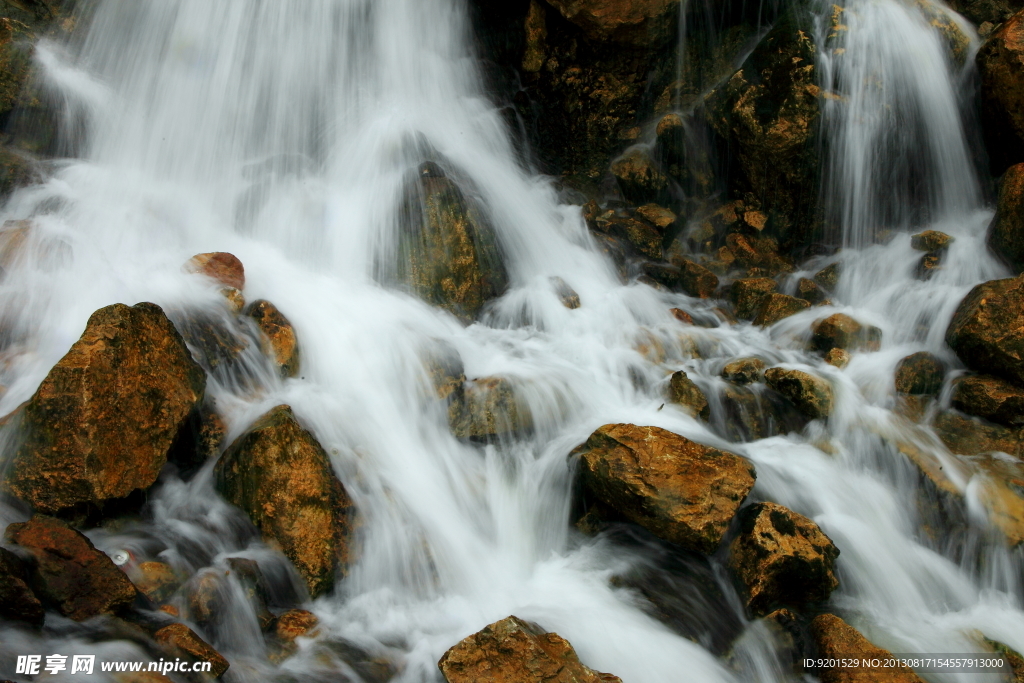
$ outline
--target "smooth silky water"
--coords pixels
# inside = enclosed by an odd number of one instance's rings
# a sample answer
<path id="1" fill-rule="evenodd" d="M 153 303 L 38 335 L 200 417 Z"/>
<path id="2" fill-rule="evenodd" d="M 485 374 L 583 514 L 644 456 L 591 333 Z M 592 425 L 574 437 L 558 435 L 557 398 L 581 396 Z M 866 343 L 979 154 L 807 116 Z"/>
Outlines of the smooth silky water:
<path id="1" fill-rule="evenodd" d="M 560 204 L 549 180 L 526 171 L 499 114 L 485 97 L 462 0 L 276 0 L 272 2 L 185 0 L 101 0 L 80 44 L 41 44 L 36 52 L 47 92 L 66 111 L 64 144 L 75 156 L 54 165 L 49 180 L 14 194 L 0 219 L 32 218 L 36 226 L 28 255 L 0 282 L 0 316 L 16 334 L 5 358 L 0 414 L 25 401 L 79 335 L 92 311 L 115 302 L 154 301 L 176 319 L 197 310 L 231 319 L 217 291 L 180 268 L 196 252 L 230 251 L 245 263 L 247 299 L 269 298 L 293 321 L 304 353 L 300 377 L 281 382 L 253 349 L 232 372 L 214 372 L 208 386 L 234 437 L 274 404 L 289 403 L 325 447 L 361 514 L 355 562 L 334 593 L 309 605 L 322 620 L 321 634 L 278 668 L 269 663 L 255 616 L 239 591 L 226 597 L 228 608 L 203 634 L 231 660 L 228 681 L 273 680 L 286 671 L 297 680 L 359 680 L 334 643 L 346 642 L 395 664 L 399 681 L 439 681 L 436 663 L 448 646 L 511 613 L 567 637 L 587 665 L 631 682 L 782 681 L 791 676 L 766 627 L 746 621 L 717 556 L 708 570 L 722 595 L 691 618 L 737 638 L 727 657 L 706 638 L 685 639 L 649 615 L 640 596 L 611 579 L 636 567 L 658 567 L 664 548 L 614 532 L 590 539 L 571 529 L 569 451 L 600 425 L 613 421 L 655 425 L 750 457 L 759 475 L 752 498 L 774 500 L 814 519 L 841 549 L 834 604 L 875 643 L 898 653 L 978 651 L 977 631 L 1024 651 L 1022 552 L 1007 550 L 978 504 L 968 506 L 966 534 L 935 538 L 924 529 L 916 506 L 918 477 L 894 444 L 910 439 L 947 458 L 936 438 L 895 416 L 892 372 L 900 357 L 925 348 L 955 362 L 941 340 L 953 309 L 973 284 L 1008 274 L 985 251 L 986 210 L 963 122 L 970 72 L 947 59 L 940 35 L 911 0 L 848 0 L 843 35 L 827 40 L 832 4 L 821 5 L 821 86 L 839 94 L 823 112 L 827 162 L 825 197 L 843 231 L 842 276 L 834 307 L 810 310 L 764 330 L 746 324 L 710 329 L 683 327 L 667 311 L 677 304 L 699 313 L 710 304 L 621 281 L 591 241 L 578 208 Z M 402 182 L 431 148 L 460 172 L 496 227 L 512 282 L 510 291 L 470 327 L 378 279 L 395 252 Z M 302 594 L 298 580 L 279 555 L 259 542 L 246 519 L 213 493 L 211 465 L 187 482 L 167 475 L 151 494 L 146 520 L 88 534 L 108 554 L 127 549 L 134 561 L 158 558 L 190 573 L 220 569 L 229 555 L 259 559 L 276 595 Z M 797 434 L 731 444 L 709 427 L 663 401 L 670 372 L 684 368 L 715 399 L 723 363 L 747 355 L 819 373 L 836 386 L 836 415 Z M 422 359 L 441 341 L 459 350 L 468 377 L 509 376 L 534 415 L 533 433 L 484 446 L 460 442 L 451 436 Z M 885 331 L 880 352 L 857 354 L 844 372 L 803 351 L 811 322 L 833 311 L 845 311 Z M 53 637 L 3 630 L 0 650 L 99 654 L 104 659 L 144 659 L 128 642 L 88 643 L 88 628 L 49 615 Z M 916 281 L 908 233 L 930 226 L 956 236 L 943 269 L 928 281 Z M 559 276 L 580 294 L 581 309 L 566 310 L 550 283 Z M 985 675 L 927 675 L 927 679 L 983 682 Z M 972 501 L 970 472 L 955 480 Z M 3 509 L 0 524 L 23 519 L 16 510 Z"/>

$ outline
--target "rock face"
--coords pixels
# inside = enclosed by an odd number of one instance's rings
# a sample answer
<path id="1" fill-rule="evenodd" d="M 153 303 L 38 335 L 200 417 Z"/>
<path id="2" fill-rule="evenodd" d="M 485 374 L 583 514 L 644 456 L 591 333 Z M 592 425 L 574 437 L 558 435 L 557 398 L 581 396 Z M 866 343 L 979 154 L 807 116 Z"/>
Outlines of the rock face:
<path id="1" fill-rule="evenodd" d="M 846 314 L 837 313 L 816 323 L 814 327 L 811 342 L 811 348 L 822 353 L 826 353 L 834 348 L 849 350 L 864 348 L 874 350 L 879 347 L 881 340 L 881 331 L 876 327 L 864 325 Z"/>
<path id="2" fill-rule="evenodd" d="M 837 616 L 832 614 L 820 614 L 811 621 L 811 634 L 817 646 L 819 657 L 827 659 L 839 659 L 855 653 L 858 658 L 883 659 L 892 658 L 892 653 L 874 645 L 855 629 Z M 874 668 L 840 668 L 818 669 L 814 671 L 820 678 L 823 683 L 925 683 L 912 669 L 900 665 L 899 667 L 882 669 Z"/>
<path id="3" fill-rule="evenodd" d="M 217 489 L 229 501 L 244 510 L 267 541 L 277 543 L 305 580 L 311 596 L 316 597 L 329 590 L 334 584 L 336 567 L 347 559 L 353 522 L 353 506 L 344 488 L 335 476 L 328 456 L 313 436 L 299 425 L 290 407 L 281 405 L 273 409 L 263 416 L 228 448 L 215 467 Z"/>
<path id="4" fill-rule="evenodd" d="M 185 266 L 188 271 L 204 275 L 217 281 L 225 286 L 239 291 L 244 289 L 245 281 L 244 267 L 241 261 L 232 254 L 224 252 L 198 254 L 188 261 Z"/>
<path id="5" fill-rule="evenodd" d="M 641 427 L 629 424 L 610 424 L 597 429 L 572 455 L 578 456 L 581 482 L 585 495 L 614 510 L 628 520 L 642 526 L 655 535 L 694 551 L 709 554 L 715 551 L 736 511 L 754 484 L 755 475 L 753 467 L 739 456 L 693 442 L 681 436 L 656 427 Z"/>
<path id="6" fill-rule="evenodd" d="M 508 279 L 493 230 L 475 203 L 444 173 L 437 163 L 426 162 L 419 167 L 417 177 L 407 181 L 403 203 L 403 226 L 399 242 L 398 279 L 426 301 L 466 318 L 476 318 L 487 301 L 502 294 L 507 287 Z"/>
<path id="7" fill-rule="evenodd" d="M 979 51 L 976 60 L 981 82 L 981 112 L 983 129 L 992 164 L 994 174 L 999 175 L 1010 165 L 1024 159 L 1024 11 L 1015 14 L 1003 24 L 983 45 Z"/>
<path id="8" fill-rule="evenodd" d="M 898 392 L 903 394 L 920 395 L 936 395 L 941 390 L 946 370 L 945 363 L 931 353 L 925 352 L 918 352 L 902 359 L 897 366 L 895 374 L 895 385 Z"/>
<path id="9" fill-rule="evenodd" d="M 41 626 L 44 620 L 44 609 L 30 587 L 29 570 L 18 556 L 0 546 L 0 618 L 10 621 L 23 622 L 36 627 Z"/>
<path id="10" fill-rule="evenodd" d="M 788 295 L 777 293 L 772 293 L 763 302 L 753 322 L 757 326 L 769 326 L 786 318 L 809 308 L 810 304 L 808 301 Z"/>
<path id="11" fill-rule="evenodd" d="M 1000 186 L 997 212 L 989 232 L 989 244 L 992 250 L 1010 265 L 1018 273 L 1024 272 L 1024 163 L 1012 166 L 1005 172 Z"/>
<path id="12" fill-rule="evenodd" d="M 739 516 L 739 533 L 730 547 L 729 566 L 744 585 L 747 607 L 753 615 L 763 615 L 780 606 L 802 606 L 807 604 L 824 602 L 839 583 L 832 570 L 839 550 L 813 521 L 782 506 L 769 502 L 756 504 L 744 509 Z"/>
<path id="13" fill-rule="evenodd" d="M 158 630 L 154 633 L 154 640 L 170 653 L 192 662 L 207 662 L 211 664 L 210 675 L 217 679 L 228 670 L 229 664 L 225 658 L 184 624 L 177 623 L 167 626 Z"/>
<path id="14" fill-rule="evenodd" d="M 622 683 L 618 677 L 593 671 L 581 663 L 571 645 L 557 634 L 546 632 L 538 626 L 511 615 L 466 638 L 448 650 L 437 664 L 447 683 Z"/>
<path id="15" fill-rule="evenodd" d="M 36 565 L 31 569 L 30 582 L 37 596 L 66 616 L 78 622 L 100 614 L 111 613 L 128 606 L 136 598 L 136 589 L 110 558 L 95 548 L 89 539 L 60 520 L 36 515 L 28 522 L 8 525 L 6 539 L 25 548 L 35 557 Z"/>
<path id="16" fill-rule="evenodd" d="M 17 452 L 5 487 L 39 511 L 55 512 L 81 504 L 101 505 L 107 500 L 123 498 L 137 489 L 146 489 L 156 480 L 174 440 L 192 413 L 201 405 L 205 390 L 205 373 L 194 361 L 183 340 L 160 308 L 147 302 L 130 307 L 118 303 L 93 313 L 81 338 L 51 370 L 22 412 L 25 441 Z"/>
<path id="17" fill-rule="evenodd" d="M 961 303 L 946 332 L 946 341 L 968 367 L 978 372 L 990 374 L 1024 384 L 1024 276 L 1016 278 L 992 281 L 977 285 Z"/>
<path id="18" fill-rule="evenodd" d="M 987 419 L 1010 427 L 1018 427 L 1024 424 L 1024 388 L 991 376 L 968 376 L 959 379 L 954 383 L 952 399 L 953 407 L 966 413 Z"/>
<path id="19" fill-rule="evenodd" d="M 833 400 L 831 387 L 825 380 L 805 372 L 797 370 L 789 370 L 781 368 L 771 368 L 765 372 L 765 380 L 768 385 L 790 400 L 803 414 L 812 419 L 822 419 L 831 414 L 833 406 Z"/>
<path id="20" fill-rule="evenodd" d="M 706 420 L 710 417 L 710 407 L 706 397 L 699 387 L 690 379 L 684 371 L 676 371 L 671 377 L 669 385 L 669 400 L 686 408 L 694 415 Z"/>
<path id="21" fill-rule="evenodd" d="M 296 333 L 289 320 L 271 302 L 264 300 L 256 300 L 245 310 L 245 314 L 252 318 L 265 338 L 265 354 L 271 358 L 283 378 L 297 376 L 300 366 L 300 351 Z"/>
<path id="22" fill-rule="evenodd" d="M 641 46 L 662 42 L 671 35 L 677 17 L 680 0 L 545 0 L 558 10 L 563 16 L 581 28 L 590 39 L 599 41 L 608 40 Z"/>

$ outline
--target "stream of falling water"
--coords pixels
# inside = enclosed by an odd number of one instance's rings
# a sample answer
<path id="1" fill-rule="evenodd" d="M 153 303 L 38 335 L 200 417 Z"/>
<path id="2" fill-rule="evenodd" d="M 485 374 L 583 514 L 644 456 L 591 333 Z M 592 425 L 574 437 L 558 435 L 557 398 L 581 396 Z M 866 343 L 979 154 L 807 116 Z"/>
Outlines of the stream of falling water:
<path id="1" fill-rule="evenodd" d="M 685 605 L 695 640 L 682 637 L 649 614 L 640 595 L 609 580 L 640 565 L 660 572 L 662 549 L 620 531 L 589 539 L 571 529 L 569 451 L 603 423 L 651 424 L 743 454 L 758 467 L 754 498 L 774 500 L 814 519 L 841 549 L 834 605 L 878 645 L 900 652 L 977 651 L 976 631 L 1024 651 L 1022 552 L 1006 550 L 981 515 L 971 515 L 966 537 L 934 540 L 921 528 L 914 473 L 893 444 L 916 437 L 894 414 L 893 367 L 906 354 L 926 348 L 956 363 L 941 341 L 952 310 L 975 282 L 1005 275 L 983 246 L 987 220 L 960 119 L 962 73 L 947 59 L 938 34 L 911 0 L 848 0 L 843 56 L 822 47 L 823 86 L 845 95 L 825 116 L 833 160 L 828 194 L 846 232 L 842 279 L 834 307 L 798 314 L 765 331 L 747 324 L 708 329 L 682 326 L 667 311 L 675 305 L 699 312 L 710 304 L 620 280 L 593 246 L 578 208 L 560 205 L 548 181 L 523 171 L 499 115 L 483 95 L 461 0 L 101 0 L 81 45 L 41 44 L 37 54 L 49 91 L 66 104 L 77 157 L 57 164 L 47 182 L 19 191 L 0 212 L 2 219 L 33 218 L 38 258 L 12 271 L 0 285 L 2 317 L 12 331 L 0 415 L 26 400 L 79 335 L 92 311 L 115 302 L 153 301 L 171 311 L 200 308 L 227 317 L 220 295 L 180 270 L 196 252 L 229 251 L 245 263 L 247 299 L 269 298 L 292 320 L 304 349 L 301 377 L 281 382 L 255 353 L 244 366 L 251 382 L 214 372 L 208 388 L 228 422 L 230 440 L 271 406 L 287 402 L 323 443 L 362 516 L 356 562 L 333 596 L 311 603 L 323 623 L 320 636 L 278 667 L 269 663 L 255 617 L 241 599 L 203 633 L 231 662 L 229 681 L 366 679 L 343 655 L 345 642 L 396 663 L 398 681 L 439 681 L 436 662 L 448 646 L 511 613 L 567 637 L 587 665 L 634 683 L 788 680 L 767 630 L 746 621 L 717 557 L 695 569 L 719 595 Z M 441 311 L 375 282 L 376 265 L 393 253 L 396 208 L 406 173 L 420 162 L 424 145 L 437 151 L 471 182 L 497 229 L 513 285 L 481 322 L 467 327 Z M 296 591 L 287 567 L 215 493 L 209 467 L 188 482 L 166 477 L 152 495 L 146 519 L 89 534 L 100 549 L 165 561 L 191 574 L 235 556 L 258 558 L 278 592 Z M 815 372 L 834 383 L 836 415 L 797 434 L 729 444 L 718 413 L 706 424 L 662 403 L 670 372 L 683 368 L 713 397 L 722 387 L 717 372 L 731 359 L 750 355 Z M 458 349 L 469 377 L 509 376 L 534 417 L 533 433 L 481 447 L 452 437 L 423 365 L 423 351 L 440 340 Z M 804 351 L 810 324 L 830 311 L 848 312 L 884 330 L 882 350 L 857 355 L 843 372 Z M 52 617 L 46 637 L 4 629 L 0 649 L 6 655 L 46 642 L 54 651 L 98 653 L 109 659 L 145 659 L 128 641 L 90 644 L 88 628 Z M 943 269 L 929 281 L 916 280 L 907 230 L 925 225 L 956 236 Z M 580 309 L 564 308 L 549 282 L 559 276 L 580 294 Z M 665 348 L 664 358 L 651 360 L 634 349 L 652 336 Z M 43 259 L 47 239 L 69 245 L 60 264 Z M 712 641 L 722 632 L 738 637 L 729 657 Z M 885 228 L 896 233 L 886 244 L 867 237 Z M 701 348 L 701 359 L 688 355 L 683 333 Z M 0 524 L 21 520 L 16 510 L 3 509 Z M 975 674 L 931 679 L 985 681 Z M 915 182 L 879 177 L 881 168 Z M 692 587 L 676 574 L 681 595 Z"/>

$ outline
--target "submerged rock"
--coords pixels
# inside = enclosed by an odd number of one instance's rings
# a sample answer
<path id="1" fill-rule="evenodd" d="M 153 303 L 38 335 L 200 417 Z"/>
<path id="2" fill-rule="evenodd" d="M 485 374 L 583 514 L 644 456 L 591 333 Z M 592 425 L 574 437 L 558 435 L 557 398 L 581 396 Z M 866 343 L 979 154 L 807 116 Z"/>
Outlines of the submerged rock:
<path id="1" fill-rule="evenodd" d="M 313 436 L 299 424 L 289 406 L 281 405 L 265 414 L 231 444 L 215 466 L 216 488 L 228 501 L 243 509 L 268 542 L 277 543 L 305 580 L 311 596 L 316 597 L 333 588 L 337 566 L 347 561 L 353 525 L 353 505 L 340 481 L 336 478 L 327 454 Z"/>
<path id="2" fill-rule="evenodd" d="M 840 369 L 843 369 L 848 366 L 851 359 L 850 353 L 843 349 L 837 348 L 832 348 L 824 356 L 825 362 Z"/>
<path id="3" fill-rule="evenodd" d="M 737 280 L 733 283 L 729 291 L 729 298 L 734 307 L 736 316 L 741 319 L 752 319 L 761 308 L 770 295 L 778 289 L 778 284 L 773 278 L 746 278 Z"/>
<path id="4" fill-rule="evenodd" d="M 826 601 L 839 582 L 832 569 L 840 551 L 813 521 L 780 505 L 767 502 L 747 507 L 739 513 L 739 533 L 730 546 L 729 565 L 744 586 L 747 609 L 754 615 L 764 615 L 782 605 L 797 607 Z"/>
<path id="5" fill-rule="evenodd" d="M 1013 427 L 1024 425 L 1024 388 L 991 376 L 967 376 L 954 381 L 951 406 L 970 415 L 981 417 L 994 422 Z"/>
<path id="6" fill-rule="evenodd" d="M 687 375 L 684 371 L 676 371 L 671 377 L 669 385 L 669 400 L 673 403 L 683 406 L 694 415 L 706 420 L 710 417 L 710 408 L 706 397 L 703 392 Z"/>
<path id="7" fill-rule="evenodd" d="M 814 326 L 811 341 L 811 349 L 824 353 L 834 348 L 840 348 L 846 350 L 865 348 L 869 350 L 877 350 L 880 345 L 882 333 L 877 327 L 862 324 L 846 314 L 837 313 L 817 322 Z"/>
<path id="8" fill-rule="evenodd" d="M 937 395 L 941 389 L 945 375 L 946 369 L 945 363 L 933 354 L 926 352 L 919 352 L 904 358 L 898 363 L 895 374 L 895 383 L 896 389 L 900 394 L 921 395 Z"/>
<path id="9" fill-rule="evenodd" d="M 1003 176 L 1000 187 L 996 216 L 991 224 L 988 240 L 990 248 L 1018 273 L 1024 272 L 1024 162 L 1010 167 Z"/>
<path id="10" fill-rule="evenodd" d="M 1024 444 L 1020 431 L 997 425 L 964 415 L 956 411 L 949 410 L 937 414 L 932 426 L 942 442 L 953 454 L 972 455 L 995 452 L 1002 452 L 1019 457 L 1024 456 Z"/>
<path id="11" fill-rule="evenodd" d="M 977 372 L 990 374 L 1024 384 L 1024 276 L 1016 278 L 991 281 L 976 286 L 960 304 L 946 332 L 946 341 L 968 368 Z"/>
<path id="12" fill-rule="evenodd" d="M 244 289 L 245 281 L 244 267 L 241 261 L 232 254 L 223 252 L 197 254 L 184 265 L 187 271 L 204 275 L 222 284 L 226 287 L 240 291 Z"/>
<path id="13" fill-rule="evenodd" d="M 298 374 L 300 365 L 300 349 L 295 331 L 291 323 L 277 307 L 265 300 L 256 300 L 244 312 L 253 320 L 264 337 L 264 353 L 270 358 L 282 377 L 294 377 Z"/>
<path id="14" fill-rule="evenodd" d="M 807 278 L 802 278 L 798 281 L 797 290 L 797 298 L 802 299 L 813 305 L 821 304 L 827 300 L 827 294 L 814 280 Z"/>
<path id="15" fill-rule="evenodd" d="M 510 380 L 499 377 L 486 377 L 476 379 L 467 383 L 461 395 L 461 405 L 456 406 L 456 413 L 450 413 L 452 433 L 458 438 L 480 440 L 490 440 L 499 437 L 523 432 L 532 428 L 532 416 L 527 406 L 520 401 Z"/>
<path id="16" fill-rule="evenodd" d="M 892 659 L 892 653 L 876 646 L 866 639 L 861 633 L 834 614 L 820 614 L 811 621 L 811 634 L 817 646 L 818 656 L 826 660 L 839 660 L 854 655 L 859 659 L 877 659 L 884 661 Z M 899 664 L 895 667 L 881 669 L 868 667 L 862 668 L 831 668 L 817 669 L 813 672 L 818 675 L 823 683 L 925 683 L 911 668 Z"/>
<path id="17" fill-rule="evenodd" d="M 779 293 L 772 293 L 765 299 L 753 321 L 755 325 L 767 327 L 809 308 L 810 303 L 802 299 Z"/>
<path id="18" fill-rule="evenodd" d="M 211 664 L 210 675 L 214 678 L 218 678 L 224 674 L 230 666 L 227 660 L 211 646 L 187 626 L 179 623 L 170 625 L 157 630 L 154 634 L 154 639 L 169 655 L 176 656 L 191 662 L 207 662 Z"/>
<path id="19" fill-rule="evenodd" d="M 615 675 L 596 672 L 582 664 L 572 647 L 566 640 L 554 633 L 546 632 L 538 626 L 512 616 L 493 623 L 450 648 L 437 664 L 447 683 L 622 683 Z"/>
<path id="20" fill-rule="evenodd" d="M 575 449 L 571 455 L 578 457 L 581 482 L 585 496 L 592 498 L 659 537 L 700 553 L 709 554 L 715 551 L 734 515 L 754 484 L 755 475 L 753 467 L 739 456 L 693 442 L 681 436 L 656 427 L 645 427 L 628 424 L 610 424 L 597 429 L 585 443 Z"/>
<path id="21" fill-rule="evenodd" d="M 831 414 L 833 406 L 833 399 L 831 387 L 825 380 L 800 370 L 789 370 L 781 368 L 771 368 L 765 372 L 765 380 L 768 385 L 791 401 L 805 415 L 811 419 L 821 419 L 827 417 Z"/>
<path id="22" fill-rule="evenodd" d="M 947 234 L 936 230 L 928 230 L 921 233 L 915 234 L 911 236 L 911 245 L 913 249 L 926 252 L 933 252 L 945 249 L 954 241 L 954 238 Z"/>
<path id="23" fill-rule="evenodd" d="M 722 372 L 722 377 L 737 384 L 742 385 L 758 382 L 762 380 L 764 371 L 766 367 L 766 363 L 761 358 L 741 358 L 724 365 Z"/>
<path id="24" fill-rule="evenodd" d="M 89 539 L 60 520 L 37 515 L 27 522 L 8 525 L 5 535 L 6 539 L 28 550 L 36 561 L 30 572 L 30 584 L 37 595 L 63 615 L 77 622 L 101 614 L 113 613 L 130 605 L 136 596 L 136 588 L 107 555 L 97 550 Z"/>
<path id="25" fill-rule="evenodd" d="M 0 546 L 0 618 L 6 621 L 26 623 L 36 628 L 44 623 L 44 608 L 29 586 L 30 568 L 15 554 Z"/>
<path id="26" fill-rule="evenodd" d="M 100 506 L 107 501 L 124 498 L 137 489 L 146 489 L 155 482 L 176 437 L 203 400 L 206 378 L 177 331 L 158 306 L 143 302 L 131 308 L 119 303 L 93 313 L 82 336 L 50 372 L 21 411 L 24 441 L 17 451 L 4 486 L 14 495 L 40 511 L 56 512 L 84 504 Z"/>
<path id="27" fill-rule="evenodd" d="M 983 132 L 995 175 L 1000 175 L 1009 165 L 1024 160 L 1024 10 L 1010 17 L 982 46 L 977 54 L 976 61 L 981 83 L 981 93 L 980 106 Z"/>

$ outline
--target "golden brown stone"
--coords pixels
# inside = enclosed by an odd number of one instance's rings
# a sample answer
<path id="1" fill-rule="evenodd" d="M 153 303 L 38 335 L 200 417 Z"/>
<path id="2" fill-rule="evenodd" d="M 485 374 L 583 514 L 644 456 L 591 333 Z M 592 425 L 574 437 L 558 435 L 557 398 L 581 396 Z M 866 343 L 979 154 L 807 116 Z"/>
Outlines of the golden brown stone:
<path id="1" fill-rule="evenodd" d="M 241 261 L 232 254 L 223 252 L 197 254 L 185 264 L 186 271 L 204 275 L 220 283 L 226 287 L 240 291 L 244 289 L 245 282 L 244 267 Z"/>
<path id="2" fill-rule="evenodd" d="M 990 228 L 989 241 L 990 247 L 1018 273 L 1024 272 L 1024 162 L 1010 167 L 1003 176 L 1001 181 L 996 215 Z"/>
<path id="3" fill-rule="evenodd" d="M 289 320 L 271 302 L 264 300 L 259 300 L 252 303 L 244 313 L 253 319 L 265 338 L 265 354 L 269 356 L 283 377 L 293 377 L 298 374 L 300 365 L 300 350 L 296 333 Z"/>
<path id="4" fill-rule="evenodd" d="M 745 278 L 734 281 L 729 291 L 729 298 L 733 305 L 737 317 L 741 319 L 751 319 L 757 314 L 764 302 L 777 289 L 778 283 L 772 278 Z"/>
<path id="5" fill-rule="evenodd" d="M 825 353 L 834 348 L 849 350 L 864 348 L 871 350 L 878 350 L 881 340 L 881 331 L 875 327 L 862 324 L 846 314 L 837 313 L 815 323 L 811 340 L 811 348 L 820 352 Z"/>
<path id="6" fill-rule="evenodd" d="M 945 363 L 931 353 L 925 352 L 919 352 L 903 358 L 897 366 L 895 374 L 895 385 L 898 392 L 903 394 L 924 395 L 936 395 L 941 390 L 946 370 Z"/>
<path id="7" fill-rule="evenodd" d="M 843 369 L 848 366 L 851 359 L 850 353 L 844 349 L 834 348 L 828 351 L 824 357 L 825 362 L 838 368 Z"/>
<path id="8" fill-rule="evenodd" d="M 628 152 L 611 164 L 611 171 L 618 182 L 619 187 L 624 197 L 633 204 L 640 204 L 657 199 L 666 188 L 668 180 L 651 157 L 650 153 L 646 148 L 636 147 Z"/>
<path id="9" fill-rule="evenodd" d="M 978 372 L 990 374 L 1024 384 L 1024 275 L 1016 278 L 992 281 L 976 285 L 960 304 L 946 332 L 946 341 L 968 367 Z"/>
<path id="10" fill-rule="evenodd" d="M 767 327 L 809 308 L 810 303 L 802 299 L 776 292 L 767 296 L 763 302 L 753 322 L 756 325 Z"/>
<path id="11" fill-rule="evenodd" d="M 935 230 L 928 230 L 921 233 L 915 234 L 911 236 L 911 245 L 913 249 L 926 252 L 932 252 L 947 248 L 955 239 L 949 235 Z"/>
<path id="12" fill-rule="evenodd" d="M 596 41 L 609 40 L 639 46 L 646 46 L 664 41 L 670 36 L 678 11 L 680 0 L 546 0 L 549 4 L 558 9 L 565 18 L 582 28 L 588 37 Z"/>
<path id="13" fill-rule="evenodd" d="M 706 397 L 699 387 L 690 379 L 684 371 L 676 371 L 671 377 L 669 387 L 669 401 L 682 406 L 692 414 L 706 420 L 710 417 L 710 408 Z"/>
<path id="14" fill-rule="evenodd" d="M 874 645 L 855 629 L 840 618 L 832 614 L 820 614 L 811 621 L 811 633 L 817 646 L 819 657 L 826 659 L 839 659 L 852 657 L 884 660 L 892 658 L 892 653 Z M 831 668 L 814 670 L 823 683 L 925 683 L 911 668 L 900 665 L 889 668 L 867 667 Z"/>
<path id="15" fill-rule="evenodd" d="M 319 623 L 319 619 L 310 611 L 299 609 L 291 609 L 279 616 L 274 627 L 274 631 L 278 638 L 287 642 L 293 641 L 298 637 L 308 635 Z"/>
<path id="16" fill-rule="evenodd" d="M 994 174 L 999 175 L 1009 166 L 1024 158 L 1024 9 L 1013 15 L 983 44 L 976 58 L 981 84 L 980 106 L 983 130 L 991 159 Z"/>
<path id="17" fill-rule="evenodd" d="M 762 380 L 766 364 L 762 359 L 753 357 L 749 358 L 743 358 L 730 362 L 723 367 L 722 376 L 726 379 L 737 384 L 743 385 L 758 382 Z"/>
<path id="18" fill-rule="evenodd" d="M 719 278 L 707 268 L 688 259 L 678 258 L 673 258 L 672 262 L 680 271 L 678 282 L 680 289 L 690 296 L 701 298 L 708 298 L 713 296 L 719 285 Z"/>
<path id="19" fill-rule="evenodd" d="M 180 583 L 173 569 L 167 564 L 160 562 L 145 562 L 139 564 L 131 579 L 137 589 L 153 602 L 158 604 L 167 600 L 176 590 Z"/>
<path id="20" fill-rule="evenodd" d="M 970 375 L 958 379 L 953 383 L 952 406 L 968 414 L 984 418 L 1011 427 L 1018 427 L 1024 424 L 1024 388 L 994 377 Z"/>
<path id="21" fill-rule="evenodd" d="M 210 676 L 218 678 L 226 672 L 230 665 L 224 657 L 189 628 L 185 624 L 170 624 L 154 633 L 154 640 L 170 654 L 194 662 L 207 662 L 211 663 Z"/>
<path id="22" fill-rule="evenodd" d="M 768 385 L 790 400 L 805 415 L 811 419 L 822 419 L 831 414 L 833 406 L 833 397 L 830 385 L 823 379 L 799 370 L 791 370 L 780 368 L 771 368 L 765 372 L 765 380 Z"/>

